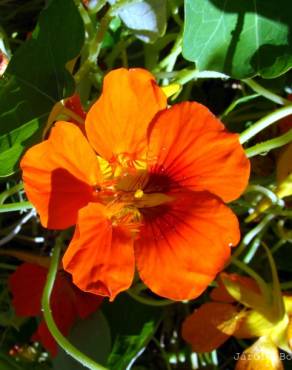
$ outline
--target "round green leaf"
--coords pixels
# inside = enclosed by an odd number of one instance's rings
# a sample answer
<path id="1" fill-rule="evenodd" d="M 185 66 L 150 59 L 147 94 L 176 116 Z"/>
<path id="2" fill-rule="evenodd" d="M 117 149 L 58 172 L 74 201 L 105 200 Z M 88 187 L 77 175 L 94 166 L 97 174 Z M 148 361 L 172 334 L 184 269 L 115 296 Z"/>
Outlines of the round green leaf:
<path id="1" fill-rule="evenodd" d="M 195 62 L 199 70 L 212 70 L 225 73 L 234 78 L 240 79 L 260 75 L 265 78 L 273 78 L 286 72 L 292 65 L 292 38 L 288 28 L 292 23 L 291 0 L 246 0 L 242 1 L 226 0 L 185 0 L 185 25 L 183 39 L 183 55 L 187 59 Z"/>

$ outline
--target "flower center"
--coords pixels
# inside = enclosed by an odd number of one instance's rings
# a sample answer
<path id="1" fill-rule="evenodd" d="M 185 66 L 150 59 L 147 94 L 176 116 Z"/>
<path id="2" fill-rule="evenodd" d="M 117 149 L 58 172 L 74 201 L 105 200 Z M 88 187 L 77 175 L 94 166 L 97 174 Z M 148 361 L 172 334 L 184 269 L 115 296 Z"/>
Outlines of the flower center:
<path id="1" fill-rule="evenodd" d="M 150 212 L 152 208 L 164 205 L 172 201 L 173 197 L 167 195 L 169 189 L 168 178 L 157 175 L 149 174 L 146 167 L 145 162 L 136 160 L 131 162 L 124 160 L 120 160 L 113 163 L 108 162 L 99 157 L 99 164 L 104 176 L 104 181 L 100 184 L 93 187 L 93 200 L 105 205 L 109 210 L 108 216 L 112 223 L 113 227 L 124 227 L 134 235 L 138 234 L 144 212 L 148 209 Z"/>

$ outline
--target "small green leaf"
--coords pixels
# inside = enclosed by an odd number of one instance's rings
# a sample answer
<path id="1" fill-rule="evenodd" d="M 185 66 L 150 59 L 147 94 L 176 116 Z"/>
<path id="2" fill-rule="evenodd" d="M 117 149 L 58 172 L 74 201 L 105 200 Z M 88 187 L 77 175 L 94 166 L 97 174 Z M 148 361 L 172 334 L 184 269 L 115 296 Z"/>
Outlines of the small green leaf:
<path id="1" fill-rule="evenodd" d="M 292 39 L 290 33 L 290 26 L 292 22 L 292 13 L 288 10 L 291 6 L 291 0 L 247 0 L 243 1 L 225 0 L 185 0 L 185 25 L 183 39 L 183 54 L 186 59 L 196 62 L 198 70 L 213 70 L 225 73 L 235 78 L 240 79 L 253 76 L 258 74 L 265 78 L 274 78 L 286 72 L 292 65 Z"/>
<path id="2" fill-rule="evenodd" d="M 158 37 L 162 36 L 164 34 L 166 27 L 166 0 L 141 0 L 143 1 L 132 2 L 124 5 L 118 12 L 118 14 L 127 27 L 133 31 L 137 38 L 147 43 L 156 41 Z M 109 0 L 109 4 L 114 4 L 118 1 L 114 0 Z"/>
<path id="3" fill-rule="evenodd" d="M 127 369 L 130 363 L 135 359 L 137 355 L 143 351 L 148 342 L 154 334 L 156 329 L 156 324 L 152 320 L 151 322 L 145 323 L 143 327 L 141 332 L 137 335 L 133 335 L 129 336 L 121 335 L 116 338 L 113 349 L 109 357 L 108 362 L 108 367 L 113 370 L 123 370 Z"/>

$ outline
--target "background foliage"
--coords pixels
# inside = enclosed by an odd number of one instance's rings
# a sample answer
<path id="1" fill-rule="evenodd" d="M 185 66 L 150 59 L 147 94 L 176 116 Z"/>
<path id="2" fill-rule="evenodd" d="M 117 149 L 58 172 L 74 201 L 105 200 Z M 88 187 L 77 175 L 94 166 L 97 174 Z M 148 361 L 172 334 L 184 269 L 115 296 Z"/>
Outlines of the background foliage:
<path id="1" fill-rule="evenodd" d="M 292 113 L 288 95 L 292 90 L 292 49 L 291 28 L 292 16 L 290 0 L 247 0 L 239 2 L 224 0 L 83 0 L 28 0 L 24 2 L 16 0 L 1 0 L 0 5 L 0 51 L 6 55 L 9 63 L 4 75 L 0 79 L 0 224 L 0 349 L 0 370 L 34 369 L 39 370 L 82 369 L 83 367 L 60 350 L 56 359 L 50 358 L 44 349 L 31 343 L 30 338 L 36 327 L 36 320 L 16 317 L 6 281 L 23 259 L 49 256 L 57 234 L 42 228 L 35 214 L 23 222 L 29 206 L 22 188 L 19 160 L 26 149 L 44 138 L 57 116 L 66 116 L 64 99 L 78 92 L 86 111 L 100 93 L 102 78 L 111 69 L 122 66 L 147 68 L 155 75 L 160 85 L 180 84 L 180 88 L 170 99 L 171 103 L 186 100 L 196 100 L 206 105 L 221 118 L 229 130 L 242 133 L 261 119 L 264 124 L 257 134 L 244 141 L 253 166 L 250 186 L 242 197 L 231 205 L 240 219 L 243 237 L 237 258 L 256 271 L 265 281 L 272 281 L 266 254 L 260 245 L 265 242 L 272 252 L 283 289 L 291 289 L 292 254 L 291 249 L 291 179 L 283 201 L 276 195 L 279 184 L 279 156 L 292 139 L 291 131 L 292 119 L 288 117 L 284 132 L 276 121 Z M 137 370 L 154 369 L 161 370 L 207 368 L 234 369 L 234 353 L 243 351 L 251 342 L 231 339 L 217 351 L 205 354 L 195 354 L 179 335 L 182 321 L 192 310 L 208 300 L 208 291 L 195 301 L 178 303 L 162 301 L 137 283 L 129 292 L 118 297 L 114 303 L 104 302 L 101 311 L 75 325 L 69 337 L 75 345 L 99 362 L 114 370 L 132 369 Z M 250 210 L 259 212 L 252 222 L 246 219 Z M 292 173 L 289 158 L 284 165 L 286 174 Z M 13 355 L 11 349 L 17 344 L 24 350 Z M 228 270 L 244 273 L 235 265 L 230 265 Z M 266 209 L 256 207 L 264 200 L 267 204 Z M 270 114 L 277 114 L 268 125 L 267 118 Z M 285 368 L 291 368 L 291 361 L 286 361 Z"/>

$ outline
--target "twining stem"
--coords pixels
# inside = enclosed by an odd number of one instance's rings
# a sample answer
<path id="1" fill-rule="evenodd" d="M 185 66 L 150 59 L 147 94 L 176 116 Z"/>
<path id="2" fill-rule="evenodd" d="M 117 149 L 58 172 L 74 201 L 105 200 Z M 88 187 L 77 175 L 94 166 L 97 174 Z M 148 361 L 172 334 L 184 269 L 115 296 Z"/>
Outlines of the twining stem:
<path id="1" fill-rule="evenodd" d="M 85 75 L 90 71 L 92 67 L 96 67 L 97 63 L 97 59 L 100 51 L 103 39 L 113 15 L 112 14 L 112 9 L 109 9 L 101 20 L 98 31 L 96 33 L 95 37 L 91 39 L 88 43 L 88 57 L 74 77 L 77 84 L 81 82 Z"/>
<path id="2" fill-rule="evenodd" d="M 282 290 L 283 292 L 283 290 L 292 289 L 292 281 L 287 281 L 289 282 L 281 283 L 280 286 Z"/>
<path id="3" fill-rule="evenodd" d="M 254 185 L 249 185 L 245 191 L 245 193 L 256 192 L 260 193 L 266 197 L 270 200 L 272 204 L 277 204 L 281 203 L 281 199 L 279 199 L 277 195 L 271 190 L 263 186 L 252 184 Z"/>
<path id="4" fill-rule="evenodd" d="M 292 130 L 291 128 L 288 132 L 282 135 L 272 139 L 255 145 L 249 148 L 245 149 L 246 154 L 249 158 L 263 153 L 267 153 L 271 150 L 281 147 L 287 144 L 292 141 Z"/>
<path id="5" fill-rule="evenodd" d="M 173 71 L 174 66 L 178 57 L 182 50 L 182 36 L 183 35 L 179 34 L 171 51 L 159 64 L 159 70 L 160 70 L 165 68 L 166 72 L 170 72 Z"/>
<path id="6" fill-rule="evenodd" d="M 59 264 L 60 253 L 62 244 L 62 238 L 60 237 L 56 240 L 56 244 L 52 252 L 50 267 L 48 273 L 47 278 L 42 297 L 42 306 L 44 318 L 46 322 L 48 328 L 50 332 L 58 344 L 63 348 L 65 352 L 71 356 L 77 361 L 89 369 L 94 370 L 108 370 L 102 366 L 98 364 L 81 352 L 68 341 L 62 334 L 57 327 L 52 314 L 50 304 L 50 299 L 57 273 Z"/>
<path id="7" fill-rule="evenodd" d="M 240 134 L 240 143 L 243 144 L 247 141 L 266 128 L 275 122 L 291 114 L 292 114 L 292 104 L 288 105 L 278 109 L 264 117 L 247 129 Z"/>
<path id="8" fill-rule="evenodd" d="M 214 71 L 200 71 L 196 69 L 193 70 L 183 70 L 179 72 L 178 76 L 173 82 L 183 85 L 189 82 L 189 81 L 198 79 L 203 78 L 216 78 L 227 79 L 230 77 L 222 73 Z"/>
<path id="9" fill-rule="evenodd" d="M 269 302 L 270 301 L 272 297 L 271 297 L 269 289 L 266 283 L 261 277 L 261 276 L 256 273 L 253 269 L 244 263 L 236 259 L 234 259 L 233 258 L 232 263 L 241 270 L 248 274 L 251 277 L 257 282 L 262 294 L 266 301 L 267 302 Z"/>
<path id="10" fill-rule="evenodd" d="M 267 255 L 269 262 L 272 274 L 273 288 L 273 298 L 276 305 L 275 307 L 277 316 L 279 319 L 282 318 L 285 312 L 284 303 L 281 290 L 278 274 L 274 258 L 273 257 L 268 246 L 263 242 L 262 241 L 262 245 Z"/>
<path id="11" fill-rule="evenodd" d="M 13 203 L 5 204 L 1 204 L 0 207 L 0 213 L 3 213 L 15 211 L 23 211 L 34 208 L 33 207 L 33 206 L 30 202 L 26 201 L 22 202 Z"/>
<path id="12" fill-rule="evenodd" d="M 128 295 L 135 300 L 140 303 L 151 306 L 163 306 L 170 305 L 175 303 L 174 301 L 166 299 L 162 300 L 157 300 L 144 297 L 135 293 L 129 289 L 130 290 L 127 290 Z"/>
<path id="13" fill-rule="evenodd" d="M 276 103 L 281 105 L 285 105 L 292 104 L 292 102 L 274 93 L 260 85 L 258 83 L 251 79 L 244 79 L 243 82 L 248 85 L 251 89 L 268 99 Z"/>
<path id="14" fill-rule="evenodd" d="M 4 191 L 0 194 L 0 204 L 3 204 L 7 198 L 8 198 L 12 195 L 22 190 L 23 190 L 23 183 L 20 183 Z"/>
<path id="15" fill-rule="evenodd" d="M 113 4 L 110 8 L 101 19 L 98 29 L 93 38 L 92 38 L 86 43 L 88 50 L 88 56 L 86 61 L 82 65 L 79 70 L 74 76 L 75 80 L 78 85 L 82 80 L 92 69 L 97 68 L 97 59 L 99 55 L 104 37 L 108 28 L 109 24 L 113 17 L 117 15 L 119 11 L 126 5 L 133 3 L 136 1 L 128 0 L 120 0 Z"/>
<path id="16" fill-rule="evenodd" d="M 16 266 L 5 263 L 0 263 L 0 269 L 4 269 L 8 270 L 15 271 L 17 267 Z"/>
<path id="17" fill-rule="evenodd" d="M 272 214 L 267 214 L 259 224 L 258 224 L 251 230 L 245 235 L 240 244 L 236 249 L 231 258 L 231 263 L 234 259 L 238 258 L 245 249 L 253 239 L 259 235 L 259 233 L 263 231 L 274 217 L 274 215 Z"/>
<path id="18" fill-rule="evenodd" d="M 263 230 L 259 235 L 254 238 L 246 254 L 243 259 L 243 262 L 247 264 L 249 264 L 255 255 L 260 245 L 263 232 Z"/>
<path id="19" fill-rule="evenodd" d="M 286 243 L 286 240 L 282 240 L 282 239 L 278 241 L 271 249 L 271 253 L 274 254 Z"/>
<path id="20" fill-rule="evenodd" d="M 30 212 L 26 213 L 24 217 L 21 218 L 8 234 L 5 235 L 4 238 L 0 239 L 0 246 L 1 246 L 7 243 L 13 239 L 21 230 L 24 224 L 25 224 L 35 215 L 35 211 L 34 210 L 30 210 Z"/>
<path id="21" fill-rule="evenodd" d="M 245 103 L 254 99 L 255 99 L 261 95 L 257 94 L 251 94 L 253 95 L 245 96 L 244 96 L 232 102 L 220 116 L 220 118 L 221 120 L 234 110 L 236 107 L 242 103 Z M 241 110 L 247 108 L 246 107 L 246 104 L 242 109 Z M 239 110 L 241 109 L 238 109 L 237 112 L 241 111 Z M 250 105 L 249 103 L 248 105 Z"/>

